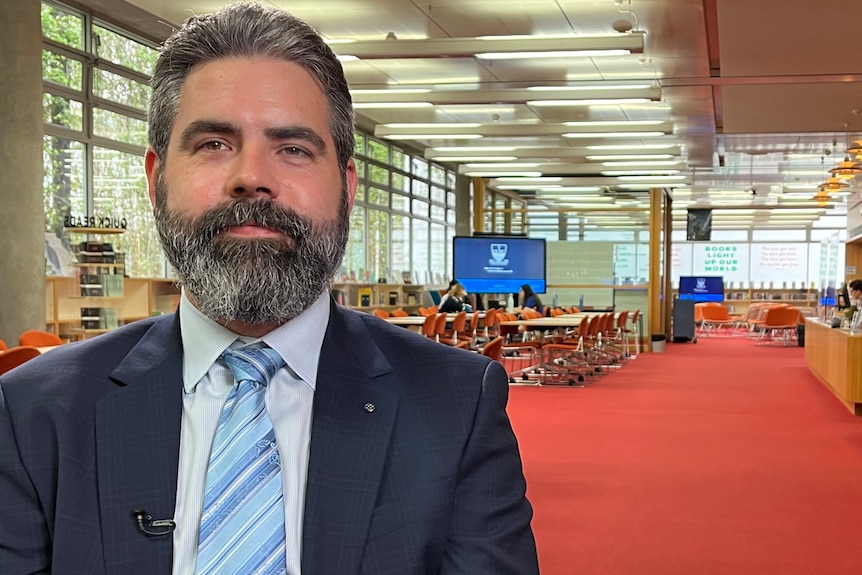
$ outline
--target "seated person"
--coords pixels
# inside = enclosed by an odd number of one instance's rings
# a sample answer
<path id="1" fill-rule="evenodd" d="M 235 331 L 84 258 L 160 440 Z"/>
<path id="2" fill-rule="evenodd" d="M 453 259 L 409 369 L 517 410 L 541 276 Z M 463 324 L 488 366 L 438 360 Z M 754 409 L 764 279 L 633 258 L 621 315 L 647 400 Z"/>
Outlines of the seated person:
<path id="1" fill-rule="evenodd" d="M 465 289 L 461 284 L 456 282 L 452 285 L 447 293 L 443 297 L 439 306 L 439 313 L 453 313 L 462 311 L 472 311 L 467 293 Z"/>
<path id="2" fill-rule="evenodd" d="M 541 300 L 529 284 L 523 284 L 519 291 L 519 301 L 521 305 L 513 311 L 518 314 L 523 308 L 531 308 L 536 310 L 540 313 L 544 313 L 544 306 Z"/>

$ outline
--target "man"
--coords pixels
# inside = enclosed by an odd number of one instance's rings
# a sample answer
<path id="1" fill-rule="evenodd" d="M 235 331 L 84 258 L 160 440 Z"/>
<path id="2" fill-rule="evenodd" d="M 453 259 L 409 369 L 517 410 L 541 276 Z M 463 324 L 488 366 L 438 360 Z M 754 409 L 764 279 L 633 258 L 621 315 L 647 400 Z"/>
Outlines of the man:
<path id="1" fill-rule="evenodd" d="M 311 575 L 382 574 L 537 574 L 538 570 L 518 446 L 506 416 L 507 380 L 502 365 L 427 340 L 368 316 L 337 307 L 327 293 L 346 246 L 348 216 L 356 190 L 351 100 L 339 61 L 311 28 L 283 12 L 240 3 L 212 15 L 191 19 L 167 41 L 154 73 L 146 169 L 156 222 L 164 249 L 184 287 L 177 316 L 143 320 L 92 340 L 59 348 L 0 378 L 0 573 L 119 574 L 248 573 L 203 549 L 212 516 L 221 530 L 225 507 L 210 507 L 221 433 L 244 379 L 227 360 L 233 352 L 264 349 L 287 362 L 266 382 L 251 385 L 266 398 L 262 413 L 270 438 L 242 449 L 273 449 L 266 462 L 275 470 L 277 528 L 223 551 L 234 560 L 248 550 L 274 543 L 265 572 Z M 255 489 L 241 487 L 238 506 Z M 258 526 L 249 518 L 241 539 Z M 240 506 L 237 515 L 256 511 Z"/>

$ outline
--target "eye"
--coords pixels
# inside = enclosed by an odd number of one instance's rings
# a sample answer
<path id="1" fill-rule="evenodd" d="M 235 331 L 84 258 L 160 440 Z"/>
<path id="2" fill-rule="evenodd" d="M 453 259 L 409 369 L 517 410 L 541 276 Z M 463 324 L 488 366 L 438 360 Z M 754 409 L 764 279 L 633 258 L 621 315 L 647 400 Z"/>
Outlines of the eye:
<path id="1" fill-rule="evenodd" d="M 308 156 L 312 155 L 304 148 L 298 146 L 290 145 L 291 146 L 286 146 L 281 150 L 285 155 L 292 156 L 302 157 L 303 156 Z"/>
<path id="2" fill-rule="evenodd" d="M 201 149 L 213 151 L 220 151 L 226 149 L 226 145 L 223 141 L 214 140 L 212 141 L 207 141 L 202 143 L 200 147 Z"/>

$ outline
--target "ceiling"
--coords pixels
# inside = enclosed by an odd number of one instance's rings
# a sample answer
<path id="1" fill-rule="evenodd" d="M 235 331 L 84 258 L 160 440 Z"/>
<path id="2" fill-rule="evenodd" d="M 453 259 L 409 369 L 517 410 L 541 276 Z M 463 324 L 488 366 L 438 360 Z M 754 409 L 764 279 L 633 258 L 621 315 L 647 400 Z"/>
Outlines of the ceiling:
<path id="1" fill-rule="evenodd" d="M 538 229 L 544 220 L 556 227 L 559 210 L 569 219 L 587 218 L 598 226 L 646 225 L 647 188 L 660 186 L 672 189 L 675 226 L 685 228 L 685 207 L 713 208 L 713 227 L 834 227 L 845 215 L 848 194 L 855 193 L 855 181 L 823 201 L 811 200 L 854 140 L 862 136 L 862 36 L 844 24 L 862 21 L 862 5 L 838 0 L 759 2 L 744 0 L 270 0 L 316 26 L 338 54 L 357 54 L 360 58 L 343 64 L 355 97 L 359 124 L 382 138 L 413 135 L 397 141 L 466 174 L 485 178 L 489 186 L 529 198 L 531 224 Z M 226 3 L 220 0 L 78 0 L 95 11 L 158 41 L 191 14 L 210 11 Z M 573 36 L 612 35 L 612 40 L 581 39 L 582 44 L 620 43 L 635 46 L 631 54 L 490 60 L 473 56 L 476 36 L 526 35 L 563 51 Z M 571 103 L 546 106 L 539 100 L 612 99 L 641 97 L 640 103 Z M 503 171 L 530 174 L 539 181 L 502 177 Z M 456 139 L 454 134 L 481 134 L 482 138 Z M 409 101 L 427 103 L 422 107 L 399 107 Z"/>

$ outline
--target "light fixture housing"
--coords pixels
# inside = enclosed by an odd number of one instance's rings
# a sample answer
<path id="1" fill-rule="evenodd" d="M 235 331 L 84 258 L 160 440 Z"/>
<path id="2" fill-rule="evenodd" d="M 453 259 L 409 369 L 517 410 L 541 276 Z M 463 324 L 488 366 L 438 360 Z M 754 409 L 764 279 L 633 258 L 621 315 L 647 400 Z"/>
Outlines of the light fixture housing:
<path id="1" fill-rule="evenodd" d="M 509 36 L 487 37 L 404 39 L 389 39 L 347 42 L 333 41 L 330 46 L 340 58 L 349 57 L 364 60 L 427 58 L 451 58 L 480 57 L 488 59 L 521 58 L 533 58 L 552 53 L 568 53 L 567 57 L 590 57 L 606 53 L 618 55 L 642 53 L 644 49 L 644 32 L 629 32 L 620 34 L 604 35 L 590 35 L 555 37 L 549 36 Z"/>

